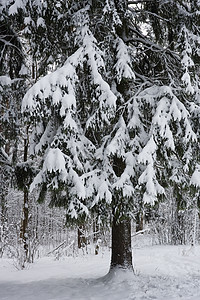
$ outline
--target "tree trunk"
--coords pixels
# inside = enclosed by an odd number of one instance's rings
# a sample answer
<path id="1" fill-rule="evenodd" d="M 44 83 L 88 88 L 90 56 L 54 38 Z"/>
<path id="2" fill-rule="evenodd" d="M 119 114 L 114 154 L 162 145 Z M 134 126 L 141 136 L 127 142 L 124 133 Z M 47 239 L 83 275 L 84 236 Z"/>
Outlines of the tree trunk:
<path id="1" fill-rule="evenodd" d="M 27 262 L 28 258 L 28 235 L 27 231 L 28 227 L 28 220 L 29 214 L 28 201 L 29 193 L 27 184 L 25 184 L 24 189 L 24 195 L 23 210 L 23 214 L 21 222 L 20 237 L 23 244 L 24 252 L 25 256 L 24 261 L 24 263 Z M 28 126 L 26 129 L 27 138 L 24 139 L 24 162 L 27 162 L 28 158 Z M 24 178 L 25 183 L 26 182 L 26 178 Z M 25 265 L 21 266 L 24 267 L 24 266 Z"/>
<path id="2" fill-rule="evenodd" d="M 80 249 L 86 246 L 87 243 L 86 238 L 84 235 L 84 231 L 85 231 L 84 225 L 80 225 L 78 228 L 78 248 Z"/>
<path id="3" fill-rule="evenodd" d="M 136 232 L 141 231 L 144 229 L 144 224 L 143 226 L 144 221 L 144 217 L 143 212 L 138 212 L 136 216 Z"/>
<path id="4" fill-rule="evenodd" d="M 20 237 L 22 241 L 24 249 L 25 257 L 26 262 L 28 258 L 28 238 L 27 234 L 28 220 L 28 213 L 29 215 L 28 206 L 28 191 L 25 187 L 24 192 L 24 196 L 23 211 L 23 215 L 21 227 Z"/>
<path id="5" fill-rule="evenodd" d="M 115 194 L 115 197 L 113 197 L 113 211 L 112 234 L 112 242 L 111 249 L 112 247 L 111 263 L 110 270 L 116 268 L 129 269 L 133 269 L 132 260 L 131 237 L 131 219 L 124 217 L 119 217 L 121 210 L 123 206 L 123 202 L 120 195 Z M 113 158 L 113 169 L 117 177 L 120 177 L 124 171 L 126 166 L 124 159 L 115 155 Z"/>
<path id="6" fill-rule="evenodd" d="M 131 223 L 130 219 L 126 219 L 120 222 L 117 222 L 115 218 L 114 218 L 112 226 L 112 250 L 111 261 L 111 265 L 110 269 L 112 270 L 113 268 L 118 267 L 124 269 L 133 269 L 132 260 L 131 238 Z"/>

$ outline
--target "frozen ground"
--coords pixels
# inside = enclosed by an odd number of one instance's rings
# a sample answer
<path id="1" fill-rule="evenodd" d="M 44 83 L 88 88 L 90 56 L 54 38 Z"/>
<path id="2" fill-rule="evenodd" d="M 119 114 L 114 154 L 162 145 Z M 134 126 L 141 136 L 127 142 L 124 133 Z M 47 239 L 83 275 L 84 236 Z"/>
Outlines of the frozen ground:
<path id="1" fill-rule="evenodd" d="M 0 299 L 3 300 L 104 300 L 148 300 L 152 299 L 163 300 L 200 300 L 200 246 L 193 247 L 187 246 L 145 246 L 145 247 L 133 249 L 134 258 L 135 274 L 127 273 L 125 274 L 118 272 L 111 277 L 105 276 L 108 271 L 110 256 L 108 252 L 103 255 L 93 256 L 95 255 L 81 256 L 76 258 L 70 257 L 61 258 L 58 262 L 52 257 L 45 257 L 38 260 L 26 270 L 18 271 L 13 265 L 11 260 L 5 259 L 0 259 Z"/>

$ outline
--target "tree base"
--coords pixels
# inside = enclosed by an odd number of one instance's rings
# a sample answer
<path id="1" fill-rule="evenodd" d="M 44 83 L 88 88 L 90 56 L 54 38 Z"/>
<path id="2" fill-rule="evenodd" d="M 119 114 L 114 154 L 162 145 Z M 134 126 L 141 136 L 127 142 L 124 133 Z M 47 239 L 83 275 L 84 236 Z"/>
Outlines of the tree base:
<path id="1" fill-rule="evenodd" d="M 131 269 L 133 270 L 132 258 L 131 239 L 131 222 L 129 219 L 125 219 L 120 222 L 118 222 L 114 219 L 113 218 L 112 231 L 112 246 L 111 263 L 110 270 L 115 269 L 127 270 Z"/>
<path id="2" fill-rule="evenodd" d="M 134 272 L 133 268 L 126 269 L 119 267 L 111 267 L 109 271 L 105 276 L 101 278 L 104 283 L 112 283 L 112 282 L 120 284 L 122 282 L 127 282 L 131 281 L 131 283 L 134 279 Z"/>

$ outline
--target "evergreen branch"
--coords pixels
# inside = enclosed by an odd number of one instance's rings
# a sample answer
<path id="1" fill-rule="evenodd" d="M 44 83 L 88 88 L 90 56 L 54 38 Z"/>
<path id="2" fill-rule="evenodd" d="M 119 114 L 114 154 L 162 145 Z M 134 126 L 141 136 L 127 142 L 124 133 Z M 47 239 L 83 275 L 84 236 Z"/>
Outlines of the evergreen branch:
<path id="1" fill-rule="evenodd" d="M 128 9 L 132 11 L 132 12 L 137 12 L 137 13 L 141 12 L 145 14 L 145 13 L 149 15 L 151 15 L 163 21 L 170 23 L 171 22 L 167 19 L 162 17 L 157 14 L 147 10 L 144 11 L 144 10 L 139 9 L 136 11 L 134 9 L 130 8 Z"/>
<path id="2" fill-rule="evenodd" d="M 136 76 L 137 77 L 141 79 L 145 82 L 149 82 L 149 83 L 153 84 L 153 80 L 151 79 L 150 78 L 138 73 L 134 70 L 134 72 Z"/>
<path id="3" fill-rule="evenodd" d="M 12 165 L 9 161 L 0 159 L 0 164 L 6 165 L 10 167 L 12 167 Z"/>
<path id="4" fill-rule="evenodd" d="M 137 30 L 132 26 L 128 26 L 130 27 L 128 28 L 140 37 L 137 37 L 127 38 L 126 42 L 134 42 L 132 41 L 140 42 L 149 46 L 150 46 L 151 49 L 154 48 L 160 52 L 161 50 L 162 52 L 168 50 L 159 45 L 153 42 L 148 40 L 142 33 Z"/>
<path id="5" fill-rule="evenodd" d="M 14 48 L 20 53 L 22 53 L 21 49 L 15 45 L 11 42 L 4 39 L 5 38 L 0 37 L 0 40 L 3 44 L 4 42 L 4 45 L 10 46 Z"/>
<path id="6" fill-rule="evenodd" d="M 132 42 L 130 43 L 136 42 L 141 43 L 146 46 L 147 49 L 155 52 L 159 52 L 166 53 L 170 54 L 173 58 L 177 60 L 178 59 L 178 55 L 173 51 L 168 48 L 164 48 L 161 46 L 147 39 L 142 33 L 137 30 L 132 26 L 129 26 L 129 29 L 138 35 L 140 37 L 136 37 L 128 38 L 124 41 L 127 42 Z"/>

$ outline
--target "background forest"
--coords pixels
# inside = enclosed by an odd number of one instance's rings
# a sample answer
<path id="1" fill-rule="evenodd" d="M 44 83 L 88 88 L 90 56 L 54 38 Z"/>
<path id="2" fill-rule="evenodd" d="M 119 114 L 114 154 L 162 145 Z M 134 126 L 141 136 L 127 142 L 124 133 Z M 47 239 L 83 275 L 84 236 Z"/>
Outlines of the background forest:
<path id="1" fill-rule="evenodd" d="M 0 7 L 0 257 L 6 255 L 16 259 L 18 268 L 24 268 L 26 263 L 45 254 L 53 254 L 58 258 L 62 255 L 78 255 L 78 249 L 84 252 L 92 251 L 97 253 L 103 247 L 110 247 L 112 238 L 118 225 L 132 226 L 132 240 L 138 234 L 146 234 L 153 244 L 198 244 L 200 239 L 200 194 L 200 153 L 199 149 L 200 135 L 200 68 L 200 1 L 142 0 L 129 1 L 99 0 L 78 1 L 52 0 L 0 0 Z"/>

